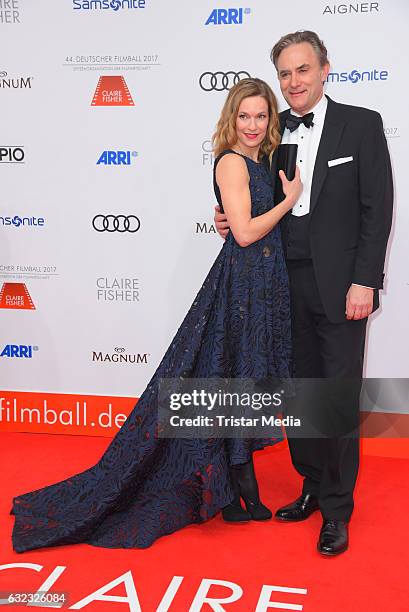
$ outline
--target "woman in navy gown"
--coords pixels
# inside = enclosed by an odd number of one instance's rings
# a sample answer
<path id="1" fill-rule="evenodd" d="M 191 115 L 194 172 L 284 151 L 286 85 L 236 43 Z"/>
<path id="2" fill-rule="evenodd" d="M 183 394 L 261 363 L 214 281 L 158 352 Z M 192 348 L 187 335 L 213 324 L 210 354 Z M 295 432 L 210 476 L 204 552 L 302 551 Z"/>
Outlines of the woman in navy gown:
<path id="1" fill-rule="evenodd" d="M 273 430 L 269 439 L 167 439 L 158 437 L 158 386 L 161 378 L 251 378 L 257 380 L 284 378 L 289 376 L 291 346 L 289 294 L 288 282 L 278 222 L 295 203 L 302 188 L 298 171 L 294 180 L 289 183 L 282 174 L 285 200 L 273 208 L 273 187 L 268 163 L 279 141 L 277 104 L 273 93 L 266 83 L 258 79 L 244 79 L 231 89 L 223 109 L 214 138 L 215 153 L 214 180 L 216 197 L 226 213 L 231 230 L 215 262 L 154 375 L 131 413 L 100 459 L 93 467 L 60 482 L 14 497 L 11 513 L 15 515 L 12 546 L 18 552 L 44 547 L 77 543 L 113 548 L 142 548 L 150 546 L 158 537 L 171 533 L 188 524 L 203 522 L 222 510 L 223 518 L 231 522 L 271 519 L 271 513 L 260 501 L 252 460 L 253 451 L 282 440 L 281 429 Z M 245 509 L 241 506 L 240 497 L 245 503 Z"/>

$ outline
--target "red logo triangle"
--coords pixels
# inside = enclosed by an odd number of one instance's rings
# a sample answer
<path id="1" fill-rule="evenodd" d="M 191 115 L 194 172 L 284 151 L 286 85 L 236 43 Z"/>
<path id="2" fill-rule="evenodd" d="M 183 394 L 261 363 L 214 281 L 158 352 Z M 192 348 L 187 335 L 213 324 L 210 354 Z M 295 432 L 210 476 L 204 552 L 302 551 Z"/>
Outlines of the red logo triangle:
<path id="1" fill-rule="evenodd" d="M 7 309 L 35 309 L 35 306 L 33 302 L 26 286 L 24 283 L 4 283 L 0 293 L 0 308 Z"/>
<path id="2" fill-rule="evenodd" d="M 134 106 L 133 100 L 123 76 L 100 76 L 91 104 L 91 106 Z"/>

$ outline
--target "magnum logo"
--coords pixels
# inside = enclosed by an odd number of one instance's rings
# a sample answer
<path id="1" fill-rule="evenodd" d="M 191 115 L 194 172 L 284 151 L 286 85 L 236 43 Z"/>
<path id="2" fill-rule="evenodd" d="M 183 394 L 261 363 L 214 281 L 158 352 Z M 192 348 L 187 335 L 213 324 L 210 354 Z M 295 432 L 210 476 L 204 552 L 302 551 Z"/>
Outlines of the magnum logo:
<path id="1" fill-rule="evenodd" d="M 91 106 L 134 106 L 134 102 L 124 79 L 122 76 L 100 76 L 91 104 Z"/>
<path id="2" fill-rule="evenodd" d="M 35 306 L 32 300 L 25 283 L 4 283 L 0 293 L 0 308 L 5 309 L 30 309 L 35 310 Z"/>

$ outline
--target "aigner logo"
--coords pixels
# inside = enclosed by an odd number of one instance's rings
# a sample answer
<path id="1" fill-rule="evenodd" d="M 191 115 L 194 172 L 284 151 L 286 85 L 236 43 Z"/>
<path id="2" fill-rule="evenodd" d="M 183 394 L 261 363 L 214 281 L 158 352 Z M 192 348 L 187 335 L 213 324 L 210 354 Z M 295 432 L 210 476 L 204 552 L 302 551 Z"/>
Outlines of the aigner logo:
<path id="1" fill-rule="evenodd" d="M 349 14 L 368 13 L 375 12 L 379 12 L 379 2 L 364 2 L 360 3 L 348 4 L 341 3 L 343 4 L 326 5 L 323 11 L 323 15 Z"/>
<path id="2" fill-rule="evenodd" d="M 251 78 L 249 73 L 247 71 L 233 72 L 234 71 L 222 72 L 218 71 L 214 73 L 210 72 L 203 72 L 199 79 L 199 84 L 203 91 L 223 91 L 228 90 L 241 80 L 247 78 Z"/>
<path id="3" fill-rule="evenodd" d="M 249 14 L 252 10 L 249 8 L 229 8 L 225 9 L 213 9 L 206 21 L 204 25 L 238 25 L 243 23 L 243 16 Z"/>
<path id="4" fill-rule="evenodd" d="M 98 160 L 96 165 L 131 165 L 132 159 L 136 158 L 138 154 L 136 151 L 126 151 L 118 150 L 120 151 L 109 150 L 105 150 L 101 155 Z"/>
<path id="5" fill-rule="evenodd" d="M 137 232 L 140 228 L 141 223 L 138 217 L 134 215 L 104 215 L 100 214 L 93 217 L 92 224 L 94 229 L 99 232 L 107 232 L 111 233 L 115 232 L 124 233 L 126 232 L 131 233 Z"/>

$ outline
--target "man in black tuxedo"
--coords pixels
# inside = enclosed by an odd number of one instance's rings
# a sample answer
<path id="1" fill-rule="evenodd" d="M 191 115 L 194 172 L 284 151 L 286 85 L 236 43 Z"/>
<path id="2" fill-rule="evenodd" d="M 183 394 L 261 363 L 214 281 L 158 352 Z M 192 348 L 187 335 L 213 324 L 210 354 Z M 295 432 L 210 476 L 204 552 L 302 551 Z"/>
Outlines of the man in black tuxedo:
<path id="1" fill-rule="evenodd" d="M 315 32 L 299 31 L 282 37 L 273 48 L 271 58 L 276 68 L 281 90 L 290 108 L 280 114 L 282 144 L 297 144 L 297 164 L 300 168 L 304 193 L 281 224 L 291 289 L 294 376 L 304 379 L 346 380 L 348 406 L 343 406 L 350 421 L 358 422 L 367 317 L 380 306 L 378 292 L 383 286 L 383 269 L 392 216 L 393 191 L 391 165 L 380 114 L 371 110 L 337 103 L 324 95 L 324 86 L 329 70 L 326 48 Z M 323 438 L 289 438 L 289 444 L 293 465 L 304 478 L 302 494 L 298 499 L 276 512 L 276 518 L 283 521 L 305 521 L 316 509 L 322 512 L 323 523 L 318 542 L 319 553 L 326 555 L 338 555 L 348 548 L 348 525 L 353 509 L 353 492 L 358 472 L 359 439 L 352 435 L 328 435 Z M 215 223 L 222 237 L 228 230 L 226 218 L 216 211 Z M 324 409 L 331 411 L 331 402 Z"/>

